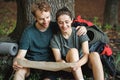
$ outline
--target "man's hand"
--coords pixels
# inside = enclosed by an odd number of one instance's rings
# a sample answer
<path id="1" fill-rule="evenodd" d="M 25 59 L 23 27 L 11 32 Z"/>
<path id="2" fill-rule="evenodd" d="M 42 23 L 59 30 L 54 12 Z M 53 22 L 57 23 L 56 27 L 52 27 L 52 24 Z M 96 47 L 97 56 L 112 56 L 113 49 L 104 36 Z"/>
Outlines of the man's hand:
<path id="1" fill-rule="evenodd" d="M 19 65 L 15 59 L 14 58 L 13 65 L 13 69 L 17 71 L 18 70 L 22 68 L 23 68 L 23 67 Z"/>
<path id="2" fill-rule="evenodd" d="M 77 30 L 77 34 L 78 36 L 85 35 L 87 32 L 87 30 L 85 26 L 77 26 L 76 29 Z"/>
<path id="3" fill-rule="evenodd" d="M 59 62 L 66 63 L 66 61 L 64 60 L 58 60 L 60 61 L 56 61 Z"/>
<path id="4" fill-rule="evenodd" d="M 18 70 L 22 68 L 24 67 L 22 66 L 17 63 L 17 59 L 20 59 L 27 60 L 24 58 L 27 52 L 27 50 L 22 50 L 21 48 L 18 52 L 18 55 L 14 58 L 13 63 L 13 68 L 14 70 Z"/>

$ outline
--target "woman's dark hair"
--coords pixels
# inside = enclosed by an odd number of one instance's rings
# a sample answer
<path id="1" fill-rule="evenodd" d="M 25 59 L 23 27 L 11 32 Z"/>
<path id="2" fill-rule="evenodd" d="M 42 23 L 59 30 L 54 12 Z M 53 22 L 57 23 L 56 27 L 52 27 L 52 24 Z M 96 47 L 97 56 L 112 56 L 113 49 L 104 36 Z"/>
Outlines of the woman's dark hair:
<path id="1" fill-rule="evenodd" d="M 56 22 L 58 18 L 58 17 L 65 14 L 69 16 L 70 16 L 71 20 L 73 17 L 71 11 L 66 7 L 62 7 L 64 8 L 59 9 L 56 14 Z"/>

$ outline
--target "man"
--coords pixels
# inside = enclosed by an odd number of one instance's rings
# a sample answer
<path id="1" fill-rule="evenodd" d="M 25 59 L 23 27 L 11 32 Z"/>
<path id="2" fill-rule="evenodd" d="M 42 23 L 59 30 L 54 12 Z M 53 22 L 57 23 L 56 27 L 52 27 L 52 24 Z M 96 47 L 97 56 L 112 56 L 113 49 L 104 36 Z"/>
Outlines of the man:
<path id="1" fill-rule="evenodd" d="M 32 13 L 35 19 L 36 20 L 34 24 L 26 28 L 23 33 L 20 41 L 19 49 L 18 54 L 15 58 L 13 63 L 13 69 L 16 70 L 14 78 L 14 80 L 25 80 L 25 77 L 29 76 L 30 72 L 30 69 L 29 68 L 25 68 L 19 65 L 18 64 L 16 60 L 15 59 L 19 58 L 20 59 L 26 59 L 34 61 L 54 61 L 54 60 L 53 56 L 51 52 L 52 52 L 49 46 L 50 41 L 54 33 L 56 33 L 58 29 L 56 28 L 57 24 L 54 24 L 56 23 L 49 21 L 51 20 L 50 17 L 50 8 L 49 4 L 45 2 L 40 2 L 42 3 L 37 3 L 32 5 Z M 54 80 L 54 77 L 51 77 L 52 73 L 46 71 L 44 75 L 42 80 Z M 86 29 L 83 27 L 79 27 L 75 29 L 77 29 L 79 28 L 79 30 L 77 34 L 82 35 L 84 35 L 86 33 Z"/>

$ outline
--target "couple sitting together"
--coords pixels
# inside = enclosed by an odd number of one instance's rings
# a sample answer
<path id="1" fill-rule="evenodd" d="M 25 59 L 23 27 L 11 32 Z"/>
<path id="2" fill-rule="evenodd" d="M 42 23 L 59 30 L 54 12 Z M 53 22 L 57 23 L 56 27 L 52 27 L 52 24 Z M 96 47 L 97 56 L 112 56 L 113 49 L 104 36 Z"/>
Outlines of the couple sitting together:
<path id="1" fill-rule="evenodd" d="M 27 27 L 24 31 L 21 38 L 19 45 L 19 49 L 18 53 L 13 62 L 13 69 L 16 71 L 14 76 L 14 80 L 25 80 L 25 78 L 29 76 L 32 69 L 23 67 L 17 63 L 16 59 L 19 59 L 35 61 L 47 61 L 52 62 L 54 61 L 64 63 L 75 63 L 77 64 L 72 67 L 71 68 L 71 72 L 70 72 L 73 76 L 75 80 L 84 80 L 83 73 L 84 66 L 86 66 L 86 65 L 92 70 L 93 74 L 94 80 L 104 80 L 104 76 L 103 67 L 100 58 L 99 54 L 96 52 L 89 52 L 89 42 L 88 44 L 89 39 L 86 33 L 87 31 L 85 27 L 83 26 L 77 26 L 76 29 L 73 25 L 72 27 L 73 18 L 71 13 L 68 8 L 64 7 L 58 10 L 56 14 L 56 22 L 52 22 L 50 18 L 50 13 L 51 9 L 50 5 L 46 2 L 40 2 L 32 5 L 32 13 L 35 19 L 35 21 L 33 24 L 33 25 Z M 45 71 L 44 73 L 43 71 L 43 76 L 41 76 L 41 80 L 54 80 L 63 75 L 56 75 L 55 76 L 56 72 L 49 71 Z"/>

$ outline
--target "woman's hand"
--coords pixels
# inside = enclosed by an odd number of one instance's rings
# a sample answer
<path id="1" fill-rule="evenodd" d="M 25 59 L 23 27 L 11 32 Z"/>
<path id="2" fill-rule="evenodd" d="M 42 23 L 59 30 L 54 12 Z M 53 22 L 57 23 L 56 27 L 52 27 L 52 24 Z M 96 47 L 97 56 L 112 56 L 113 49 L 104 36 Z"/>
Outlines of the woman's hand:
<path id="1" fill-rule="evenodd" d="M 76 71 L 77 69 L 81 67 L 78 63 L 77 61 L 76 63 L 72 68 L 71 66 L 72 71 Z"/>
<path id="2" fill-rule="evenodd" d="M 77 26 L 76 29 L 77 30 L 77 34 L 78 36 L 85 35 L 87 32 L 87 30 L 85 26 Z"/>

